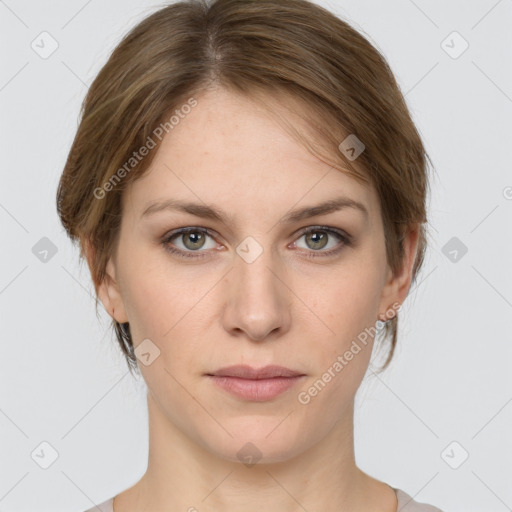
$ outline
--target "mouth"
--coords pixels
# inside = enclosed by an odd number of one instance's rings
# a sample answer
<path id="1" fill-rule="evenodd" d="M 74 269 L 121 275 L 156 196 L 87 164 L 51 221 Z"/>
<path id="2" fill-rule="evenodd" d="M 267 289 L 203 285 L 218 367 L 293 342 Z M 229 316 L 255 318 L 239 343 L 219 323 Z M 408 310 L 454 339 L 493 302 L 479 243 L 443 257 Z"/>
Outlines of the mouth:
<path id="1" fill-rule="evenodd" d="M 221 369 L 205 375 L 223 390 L 244 400 L 261 402 L 270 400 L 285 392 L 295 385 L 305 377 L 304 373 L 280 366 L 272 365 L 257 369 L 251 367 L 246 365 L 237 365 Z"/>

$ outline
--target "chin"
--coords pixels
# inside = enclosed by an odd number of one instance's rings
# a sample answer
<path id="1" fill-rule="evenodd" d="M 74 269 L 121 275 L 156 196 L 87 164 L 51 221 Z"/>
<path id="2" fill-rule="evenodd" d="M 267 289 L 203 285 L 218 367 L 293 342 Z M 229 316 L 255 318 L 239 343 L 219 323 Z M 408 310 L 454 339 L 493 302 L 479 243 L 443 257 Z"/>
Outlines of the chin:
<path id="1" fill-rule="evenodd" d="M 211 439 L 211 431 L 202 444 L 209 452 L 224 460 L 245 464 L 248 468 L 257 465 L 284 462 L 296 456 L 304 450 L 303 439 L 292 434 L 289 425 L 281 429 L 278 425 L 282 418 L 269 416 L 257 426 L 254 425 L 254 417 L 249 417 L 244 421 L 238 421 L 236 425 L 227 425 L 221 422 L 230 433 L 231 437 L 221 429 L 215 439 Z"/>

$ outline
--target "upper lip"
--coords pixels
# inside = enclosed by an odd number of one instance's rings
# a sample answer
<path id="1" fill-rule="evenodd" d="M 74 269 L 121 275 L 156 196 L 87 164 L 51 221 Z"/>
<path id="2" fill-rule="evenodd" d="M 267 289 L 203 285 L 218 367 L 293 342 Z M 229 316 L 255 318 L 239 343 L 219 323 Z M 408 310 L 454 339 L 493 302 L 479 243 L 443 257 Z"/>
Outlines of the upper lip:
<path id="1" fill-rule="evenodd" d="M 225 367 L 207 375 L 220 376 L 224 376 L 235 377 L 254 380 L 278 377 L 295 377 L 305 375 L 302 373 L 285 367 L 274 365 L 270 365 L 257 369 L 247 365 L 235 365 L 233 366 Z"/>

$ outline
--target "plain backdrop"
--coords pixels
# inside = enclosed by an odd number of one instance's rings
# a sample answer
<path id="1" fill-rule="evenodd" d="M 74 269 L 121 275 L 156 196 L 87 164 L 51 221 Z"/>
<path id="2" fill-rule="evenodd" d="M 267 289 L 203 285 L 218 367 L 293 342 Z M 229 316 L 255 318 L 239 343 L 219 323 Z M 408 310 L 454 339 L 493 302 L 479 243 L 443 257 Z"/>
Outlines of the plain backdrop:
<path id="1" fill-rule="evenodd" d="M 435 167 L 429 208 L 431 243 L 422 273 L 403 307 L 396 355 L 391 367 L 379 376 L 368 374 L 357 396 L 355 434 L 357 463 L 365 472 L 411 494 L 417 501 L 433 503 L 447 512 L 500 512 L 512 509 L 512 338 L 512 279 L 509 266 L 512 260 L 512 67 L 512 1 L 332 0 L 322 3 L 364 34 L 386 57 L 398 81 Z M 68 240 L 56 214 L 55 190 L 77 126 L 79 109 L 88 87 L 121 37 L 141 19 L 165 4 L 139 0 L 69 0 L 52 1 L 0 0 L 0 131 L 1 150 L 0 225 L 1 229 L 0 300 L 1 353 L 0 364 L 0 512 L 82 511 L 132 486 L 145 472 L 148 439 L 144 383 L 131 377 L 109 327 L 108 317 L 100 304 L 100 318 L 96 318 L 93 287 L 86 265 L 78 265 L 78 251 Z M 41 247 L 50 248 L 45 261 L 41 260 Z"/>

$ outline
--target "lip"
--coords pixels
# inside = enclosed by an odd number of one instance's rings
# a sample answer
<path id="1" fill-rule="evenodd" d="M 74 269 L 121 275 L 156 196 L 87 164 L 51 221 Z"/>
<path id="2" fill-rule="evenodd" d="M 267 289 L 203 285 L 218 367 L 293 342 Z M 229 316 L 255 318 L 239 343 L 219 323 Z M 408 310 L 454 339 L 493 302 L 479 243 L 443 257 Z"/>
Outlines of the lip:
<path id="1" fill-rule="evenodd" d="M 256 369 L 248 365 L 234 365 L 232 366 L 222 368 L 207 375 L 230 377 L 236 377 L 244 379 L 251 379 L 253 380 L 266 379 L 278 377 L 295 377 L 303 375 L 305 374 L 282 366 L 274 365 L 268 365 L 262 368 Z"/>
<path id="2" fill-rule="evenodd" d="M 262 402 L 273 399 L 295 385 L 305 377 L 305 374 L 282 366 L 271 365 L 258 369 L 253 368 L 247 365 L 237 365 L 226 367 L 207 375 L 217 386 L 234 395 L 245 400 Z"/>

